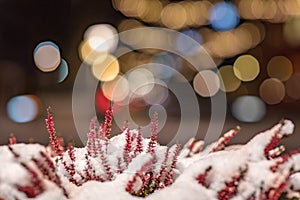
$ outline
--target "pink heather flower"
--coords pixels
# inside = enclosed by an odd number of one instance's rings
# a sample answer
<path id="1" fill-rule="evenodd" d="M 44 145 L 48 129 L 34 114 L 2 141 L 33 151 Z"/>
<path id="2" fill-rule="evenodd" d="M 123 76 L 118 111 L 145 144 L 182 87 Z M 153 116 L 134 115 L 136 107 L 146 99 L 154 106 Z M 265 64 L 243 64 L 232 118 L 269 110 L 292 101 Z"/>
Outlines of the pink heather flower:
<path id="1" fill-rule="evenodd" d="M 239 126 L 237 127 L 236 128 L 231 130 L 224 134 L 225 135 L 221 137 L 217 142 L 212 150 L 212 152 L 214 152 L 219 151 L 224 149 L 225 145 L 229 143 L 232 138 L 239 132 L 240 128 Z"/>
<path id="2" fill-rule="evenodd" d="M 200 184 L 207 188 L 209 187 L 209 184 L 205 181 L 207 181 L 206 179 L 208 175 L 209 171 L 210 172 L 212 168 L 210 165 L 208 168 L 206 168 L 205 172 L 201 174 L 199 174 L 196 178 L 196 179 L 198 182 Z"/>
<path id="3" fill-rule="evenodd" d="M 154 149 L 155 149 L 157 143 L 158 127 L 158 114 L 159 113 L 155 112 L 152 117 L 151 124 L 151 134 L 150 139 L 146 153 L 147 151 L 147 153 L 151 152 L 149 153 L 154 153 Z"/>
<path id="4" fill-rule="evenodd" d="M 11 145 L 18 143 L 17 142 L 16 138 L 13 133 L 10 134 L 9 143 Z"/>
<path id="5" fill-rule="evenodd" d="M 102 146 L 100 142 L 99 145 L 99 149 L 100 159 L 103 166 L 104 167 L 107 178 L 106 179 L 110 181 L 112 180 L 113 176 L 110 165 L 109 164 L 107 160 L 107 156 L 108 156 L 106 151 L 104 151 Z"/>
<path id="6" fill-rule="evenodd" d="M 113 119 L 113 114 L 112 105 L 109 110 L 106 111 L 105 116 L 105 121 L 103 126 L 103 130 L 106 138 L 109 139 L 111 138 L 112 123 Z"/>
<path id="7" fill-rule="evenodd" d="M 45 119 L 47 129 L 49 134 L 50 144 L 52 149 L 56 154 L 60 156 L 62 153 L 63 152 L 61 147 L 57 138 L 56 131 L 54 127 L 54 125 L 53 116 L 51 112 L 51 108 L 49 107 L 48 106 L 47 113 L 48 115 L 46 121 Z"/>
<path id="8" fill-rule="evenodd" d="M 167 149 L 165 153 L 164 159 L 161 165 L 160 171 L 159 172 L 156 178 L 156 183 L 158 184 L 157 187 L 160 188 L 160 189 L 165 187 L 164 182 L 165 177 L 166 177 L 168 172 L 167 170 L 168 166 L 167 163 L 169 155 L 169 149 Z"/>
<path id="9" fill-rule="evenodd" d="M 176 146 L 173 154 L 174 154 L 173 156 L 171 165 L 169 170 L 166 176 L 164 183 L 165 186 L 167 186 L 173 183 L 173 179 L 174 173 L 173 171 L 176 167 L 177 160 L 181 150 L 179 149 L 181 149 L 180 144 L 176 144 Z"/>
<path id="10" fill-rule="evenodd" d="M 138 127 L 138 132 L 136 136 L 136 145 L 134 151 L 134 157 L 136 157 L 139 153 L 143 152 L 143 146 L 142 142 L 143 140 L 142 131 L 140 127 Z"/>
<path id="11" fill-rule="evenodd" d="M 96 143 L 97 139 L 97 128 L 95 119 L 92 119 L 90 123 L 89 132 L 87 135 L 88 139 L 87 144 L 87 149 L 89 156 L 95 157 L 94 158 L 98 156 L 98 147 Z"/>
<path id="12" fill-rule="evenodd" d="M 231 199 L 234 195 L 236 195 L 238 188 L 238 186 L 240 182 L 243 178 L 244 174 L 246 173 L 247 169 L 246 170 L 242 170 L 239 174 L 239 175 L 232 177 L 232 180 L 227 182 L 225 182 L 226 187 L 222 190 L 218 192 L 218 199 L 221 200 L 227 200 Z"/>
<path id="13" fill-rule="evenodd" d="M 126 165 L 127 167 L 130 162 L 131 162 L 130 151 L 131 153 L 132 143 L 130 132 L 129 129 L 126 129 L 125 134 L 125 138 L 126 142 L 124 147 L 123 150 L 123 160 L 125 161 Z"/>
<path id="14" fill-rule="evenodd" d="M 150 169 L 153 163 L 153 160 L 149 160 L 151 161 L 146 162 L 135 174 L 131 180 L 129 181 L 128 182 L 125 189 L 128 193 L 133 194 L 134 194 L 138 191 L 134 189 L 134 185 L 135 185 L 138 179 L 143 179 L 143 174 Z"/>

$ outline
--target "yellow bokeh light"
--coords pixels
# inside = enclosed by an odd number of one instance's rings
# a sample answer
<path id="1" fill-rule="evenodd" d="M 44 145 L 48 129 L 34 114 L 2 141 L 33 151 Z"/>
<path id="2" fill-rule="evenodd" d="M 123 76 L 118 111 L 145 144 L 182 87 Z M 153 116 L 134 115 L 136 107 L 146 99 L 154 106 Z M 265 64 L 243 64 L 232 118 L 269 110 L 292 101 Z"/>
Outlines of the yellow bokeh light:
<path id="1" fill-rule="evenodd" d="M 92 65 L 95 60 L 100 56 L 105 55 L 108 53 L 106 52 L 102 52 L 96 51 L 91 47 L 89 42 L 88 40 L 83 40 L 79 46 L 79 55 L 81 60 L 91 65 Z"/>
<path id="2" fill-rule="evenodd" d="M 158 0 L 139 0 L 137 11 L 139 19 L 140 18 L 144 21 L 150 23 L 155 23 L 159 21 L 160 20 L 160 16 L 163 8 L 162 3 Z"/>
<path id="3" fill-rule="evenodd" d="M 183 28 L 185 24 L 187 19 L 187 15 L 186 11 L 182 5 L 180 4 L 175 3 L 171 3 L 169 4 L 163 8 L 161 15 L 161 20 L 164 25 L 169 28 L 174 29 L 178 29 Z"/>
<path id="4" fill-rule="evenodd" d="M 105 97 L 112 101 L 116 102 L 124 100 L 128 95 L 129 93 L 129 85 L 127 79 L 120 75 L 117 75 L 116 78 L 111 81 L 104 82 L 102 85 L 102 90 Z"/>
<path id="5" fill-rule="evenodd" d="M 239 57 L 238 57 L 234 63 L 233 69 L 236 77 L 245 82 L 254 80 L 259 74 L 260 72 L 260 65 L 257 59 L 254 57 L 250 55 L 243 55 Z"/>
<path id="6" fill-rule="evenodd" d="M 241 81 L 234 75 L 233 68 L 231 65 L 226 65 L 228 66 L 222 66 L 219 70 L 219 75 L 221 80 L 221 90 L 223 90 L 225 92 L 231 92 L 235 91 L 240 87 L 241 83 Z M 223 81 L 223 85 L 222 83 Z"/>
<path id="7" fill-rule="evenodd" d="M 276 78 L 282 81 L 287 81 L 291 76 L 293 72 L 293 67 L 292 63 L 287 57 L 283 56 L 276 56 L 272 58 L 271 59 L 268 63 L 267 68 L 268 75 L 273 78 Z"/>
<path id="8" fill-rule="evenodd" d="M 283 83 L 278 79 L 274 78 L 270 78 L 263 81 L 264 82 L 260 85 L 259 92 L 260 96 L 266 103 L 271 105 L 278 104 L 282 101 L 285 95 L 285 87 Z"/>
<path id="9" fill-rule="evenodd" d="M 119 63 L 117 59 L 113 56 L 109 54 L 105 55 L 102 55 L 97 58 L 93 63 L 92 68 L 92 72 L 93 74 L 98 80 L 103 81 L 110 81 L 112 80 L 118 75 L 119 71 Z"/>

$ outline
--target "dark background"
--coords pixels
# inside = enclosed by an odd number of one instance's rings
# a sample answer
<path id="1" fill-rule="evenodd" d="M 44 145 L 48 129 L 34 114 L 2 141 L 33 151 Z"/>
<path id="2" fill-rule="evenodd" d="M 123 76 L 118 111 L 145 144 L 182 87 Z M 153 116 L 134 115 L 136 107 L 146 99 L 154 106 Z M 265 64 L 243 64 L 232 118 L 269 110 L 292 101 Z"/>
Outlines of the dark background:
<path id="1" fill-rule="evenodd" d="M 0 144 L 6 144 L 10 133 L 13 132 L 17 137 L 18 141 L 26 142 L 31 138 L 38 142 L 46 144 L 48 135 L 44 124 L 45 112 L 47 106 L 51 105 L 55 115 L 56 127 L 59 133 L 67 140 L 73 138 L 77 144 L 82 145 L 75 130 L 72 115 L 71 99 L 73 83 L 77 72 L 81 64 L 78 54 L 78 46 L 82 39 L 84 30 L 90 25 L 98 23 L 108 23 L 117 26 L 125 17 L 119 12 L 114 10 L 110 1 L 106 0 L 76 0 L 70 1 L 66 0 L 46 1 L 30 0 L 26 1 L 8 0 L 0 0 Z M 228 113 L 224 131 L 237 125 L 242 127 L 241 133 L 234 139 L 232 143 L 245 142 L 258 132 L 270 127 L 282 118 L 291 118 L 298 127 L 300 123 L 300 101 L 292 102 L 285 101 L 278 105 L 268 106 L 266 115 L 260 123 L 243 123 L 236 120 Z M 55 83 L 52 76 L 46 75 L 35 67 L 32 54 L 33 50 L 38 43 L 46 40 L 50 40 L 60 45 L 61 54 L 67 61 L 69 65 L 69 75 L 63 83 Z M 262 72 L 261 77 L 266 76 L 265 66 L 268 60 L 275 55 L 285 55 L 293 57 L 294 67 L 299 71 L 299 48 L 291 48 L 282 40 L 282 24 L 275 24 L 264 22 L 266 29 L 266 37 L 260 46 L 263 56 L 261 60 Z M 12 97 L 21 94 L 34 94 L 39 97 L 43 104 L 41 115 L 33 121 L 28 123 L 15 123 L 7 117 L 6 102 Z M 285 141 L 289 148 L 299 148 L 299 127 L 295 128 L 295 134 Z M 162 134 L 168 134 L 179 120 L 175 117 L 170 119 Z M 198 137 L 201 138 L 201 132 L 207 124 L 209 114 L 204 114 L 203 126 L 200 128 Z M 200 107 L 207 108 L 208 102 L 199 98 Z M 235 57 L 226 59 L 224 63 L 233 64 Z M 228 104 L 238 94 L 230 94 L 228 98 Z M 253 89 L 249 91 L 257 94 L 257 89 Z M 253 83 L 245 84 L 252 88 Z M 164 143 L 164 136 L 159 137 Z"/>

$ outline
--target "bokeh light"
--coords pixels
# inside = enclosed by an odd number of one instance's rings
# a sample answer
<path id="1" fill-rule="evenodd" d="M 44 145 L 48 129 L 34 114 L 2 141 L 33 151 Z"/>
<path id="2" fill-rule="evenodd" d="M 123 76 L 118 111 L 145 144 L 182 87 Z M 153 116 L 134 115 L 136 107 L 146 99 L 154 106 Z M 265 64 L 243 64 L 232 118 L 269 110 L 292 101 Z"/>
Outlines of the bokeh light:
<path id="1" fill-rule="evenodd" d="M 94 51 L 103 52 L 110 52 L 110 53 L 114 52 L 117 47 L 118 43 L 118 33 L 116 29 L 111 25 L 107 24 L 96 24 L 87 28 L 87 29 L 84 34 L 84 39 Z"/>
<path id="2" fill-rule="evenodd" d="M 289 79 L 293 73 L 293 65 L 292 63 L 287 57 L 283 56 L 274 56 L 276 57 L 272 57 L 268 63 L 267 68 L 268 75 L 273 78 L 276 78 L 282 81 L 285 81 Z"/>
<path id="3" fill-rule="evenodd" d="M 259 63 L 257 59 L 251 55 L 243 55 L 239 57 L 238 57 L 234 63 L 233 69 L 234 71 L 235 76 L 241 80 L 246 82 L 247 81 L 251 81 L 253 80 L 259 75 L 260 71 L 260 67 Z"/>
<path id="4" fill-rule="evenodd" d="M 16 122 L 20 123 L 24 123 L 29 122 L 33 120 L 39 115 L 41 108 L 41 103 L 39 99 L 36 96 L 32 95 L 19 95 L 21 96 L 16 96 L 10 99 L 7 104 L 7 113 L 10 119 Z"/>
<path id="5" fill-rule="evenodd" d="M 234 28 L 238 25 L 239 21 L 239 16 L 236 6 L 229 2 L 218 2 L 220 3 L 216 3 L 211 10 L 210 15 L 210 21 L 212 28 L 218 31 L 225 31 L 230 30 Z"/>
<path id="6" fill-rule="evenodd" d="M 294 17 L 290 18 L 287 22 L 286 21 L 283 27 L 283 35 L 286 42 L 291 46 L 296 47 L 300 45 L 300 34 L 298 34 L 300 31 L 300 17 L 298 16 L 299 17 Z"/>
<path id="7" fill-rule="evenodd" d="M 185 24 L 187 19 L 187 15 L 186 11 L 182 5 L 181 4 L 173 3 L 169 3 L 171 4 L 167 4 L 163 9 L 161 15 L 161 20 L 164 25 L 169 28 L 174 29 L 179 29 L 183 27 L 184 27 Z"/>
<path id="8" fill-rule="evenodd" d="M 232 104 L 231 109 L 232 115 L 238 120 L 242 122 L 257 122 L 261 120 L 265 116 L 266 112 L 266 106 L 265 104 L 259 97 L 255 96 L 242 96 L 235 99 L 235 100 Z"/>
<path id="9" fill-rule="evenodd" d="M 204 70 L 202 71 L 201 71 L 194 77 L 193 84 L 195 90 L 200 96 L 205 97 L 209 97 L 213 96 L 217 93 L 220 88 L 220 81 L 218 75 L 214 72 L 210 70 Z"/>
<path id="10" fill-rule="evenodd" d="M 193 29 L 186 29 L 180 32 L 183 34 L 178 34 L 178 36 L 176 39 L 176 47 L 178 51 L 184 55 L 188 56 L 192 56 L 198 53 L 199 52 L 200 44 L 202 44 L 202 38 L 199 32 Z M 188 37 L 190 38 L 187 38 Z"/>
<path id="11" fill-rule="evenodd" d="M 137 16 L 144 21 L 148 23 L 155 23 L 159 21 L 163 7 L 162 2 L 158 0 L 150 0 L 152 1 L 146 0 L 138 0 L 137 12 Z"/>
<path id="12" fill-rule="evenodd" d="M 50 41 L 46 41 L 38 44 L 35 48 L 33 52 L 34 62 L 37 67 L 42 71 L 45 72 L 49 72 L 53 71 L 59 66 L 61 59 L 59 47 L 54 43 Z"/>
<path id="13" fill-rule="evenodd" d="M 61 59 L 61 62 L 58 68 L 59 73 L 58 76 L 58 82 L 60 83 L 64 81 L 67 77 L 69 73 L 68 65 L 66 61 L 67 60 Z"/>
<path id="14" fill-rule="evenodd" d="M 128 96 L 129 92 L 129 85 L 127 79 L 120 75 L 119 74 L 116 78 L 111 81 L 104 82 L 102 85 L 102 90 L 105 97 L 110 100 L 114 102 L 122 101 L 123 100 Z"/>
<path id="15" fill-rule="evenodd" d="M 106 52 L 102 52 L 94 51 L 90 45 L 89 44 L 87 40 L 81 42 L 78 49 L 80 58 L 81 60 L 82 61 L 90 65 L 92 65 L 95 60 L 100 56 L 108 54 Z"/>
<path id="16" fill-rule="evenodd" d="M 221 90 L 225 92 L 231 92 L 235 91 L 240 87 L 241 83 L 241 82 L 234 74 L 233 70 L 233 66 L 229 65 L 225 65 L 227 66 L 222 66 L 219 70 L 219 74 L 221 81 Z M 222 83 L 223 81 L 223 85 Z"/>
<path id="17" fill-rule="evenodd" d="M 98 80 L 103 81 L 110 81 L 114 79 L 118 74 L 120 69 L 118 60 L 113 56 L 109 54 L 103 54 L 97 58 L 94 62 L 92 68 L 92 72 L 93 74 Z"/>
<path id="18" fill-rule="evenodd" d="M 286 88 L 286 92 L 287 96 L 288 96 L 295 100 L 299 100 L 300 98 L 300 74 L 295 74 L 293 75 L 292 75 L 290 79 L 286 81 L 285 86 Z"/>
<path id="19" fill-rule="evenodd" d="M 135 94 L 136 95 L 142 96 L 147 94 L 148 93 L 153 89 L 155 81 L 154 77 L 152 72 L 144 68 L 140 68 L 130 71 L 127 75 L 127 80 L 128 78 L 129 85 L 131 92 Z"/>
<path id="20" fill-rule="evenodd" d="M 167 86 L 164 82 L 156 80 L 156 83 L 160 82 L 158 83 L 160 84 L 155 84 L 151 91 L 145 95 L 144 94 L 143 98 L 147 104 L 148 103 L 150 105 L 163 104 L 167 99 L 169 95 L 169 91 Z"/>
<path id="21" fill-rule="evenodd" d="M 260 96 L 266 103 L 271 105 L 278 104 L 284 99 L 285 93 L 285 87 L 283 83 L 278 79 L 274 78 L 270 78 L 263 81 L 259 88 L 259 92 Z"/>

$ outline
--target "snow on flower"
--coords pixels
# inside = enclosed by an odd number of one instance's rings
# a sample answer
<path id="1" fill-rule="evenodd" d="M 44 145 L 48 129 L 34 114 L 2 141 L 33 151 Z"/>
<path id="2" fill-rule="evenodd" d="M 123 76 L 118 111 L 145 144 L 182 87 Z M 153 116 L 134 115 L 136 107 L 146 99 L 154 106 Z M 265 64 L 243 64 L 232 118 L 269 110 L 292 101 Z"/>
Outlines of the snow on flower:
<path id="1" fill-rule="evenodd" d="M 19 144 L 14 136 L 9 137 L 9 145 L 0 146 L 0 200 L 32 199 L 43 200 L 64 199 L 81 200 L 95 200 L 102 197 L 108 200 L 133 200 L 143 198 L 147 200 L 169 199 L 176 200 L 197 200 L 201 199 L 224 200 L 276 200 L 282 197 L 289 198 L 300 198 L 300 151 L 285 152 L 284 146 L 278 146 L 279 141 L 285 136 L 292 134 L 294 129 L 293 123 L 288 120 L 284 120 L 269 130 L 258 134 L 246 144 L 242 145 L 228 146 L 229 140 L 238 133 L 239 127 L 228 131 L 217 141 L 205 147 L 203 141 L 197 141 L 192 138 L 181 150 L 181 145 L 177 144 L 170 148 L 157 144 L 157 133 L 158 119 L 156 113 L 152 118 L 151 134 L 150 138 L 143 138 L 141 128 L 130 130 L 125 122 L 122 133 L 111 138 L 111 130 L 113 114 L 111 109 L 106 112 L 104 124 L 99 124 L 93 119 L 87 132 L 88 139 L 86 147 L 80 148 L 75 147 L 70 144 L 65 149 L 62 143 L 56 135 L 52 113 L 49 108 L 46 123 L 50 139 L 50 148 L 37 144 Z"/>

